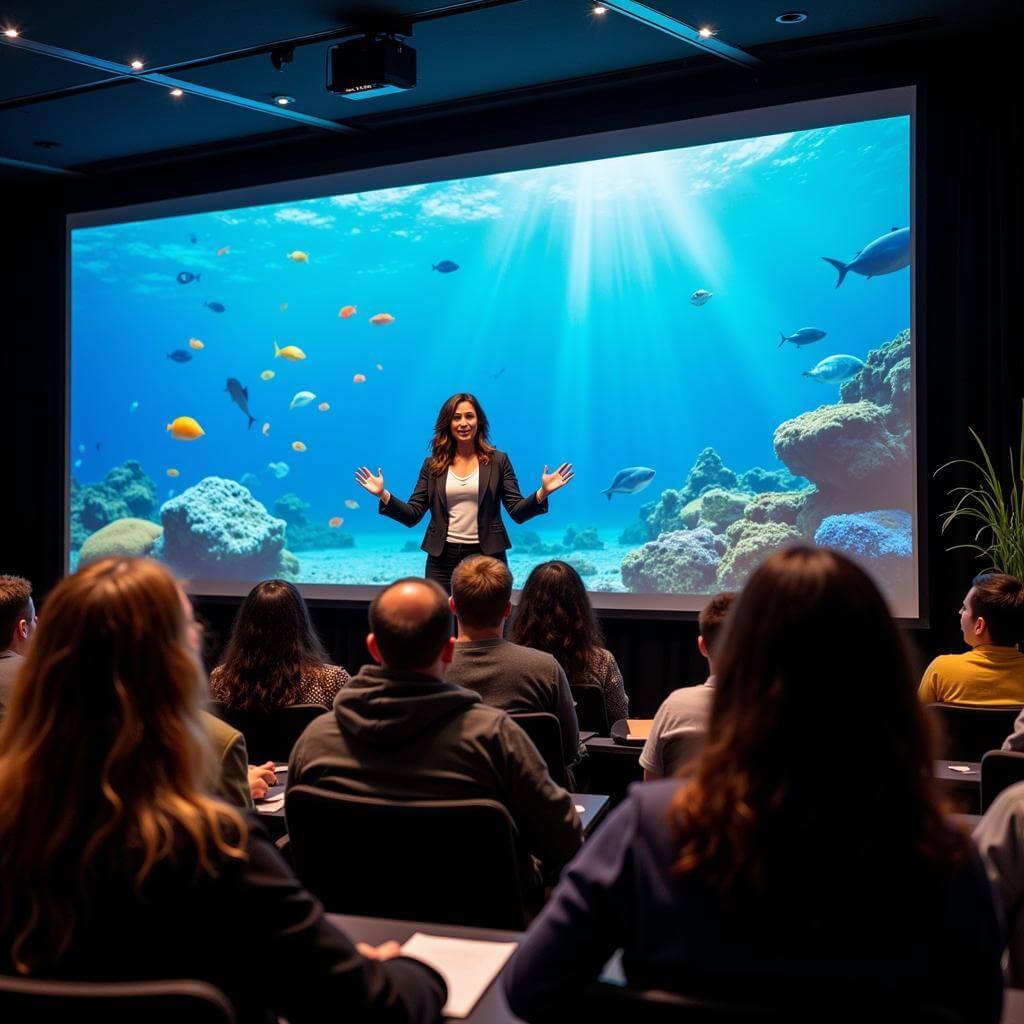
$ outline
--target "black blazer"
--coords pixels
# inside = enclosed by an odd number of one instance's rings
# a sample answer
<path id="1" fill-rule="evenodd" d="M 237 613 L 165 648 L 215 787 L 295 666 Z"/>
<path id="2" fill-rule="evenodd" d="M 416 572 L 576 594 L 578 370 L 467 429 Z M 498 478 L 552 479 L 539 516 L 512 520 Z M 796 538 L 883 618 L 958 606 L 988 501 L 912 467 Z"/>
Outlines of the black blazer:
<path id="1" fill-rule="evenodd" d="M 548 511 L 548 499 L 538 502 L 535 491 L 525 498 L 521 494 L 514 470 L 506 453 L 496 450 L 488 463 L 479 462 L 478 529 L 479 543 L 483 554 L 493 555 L 511 548 L 511 543 L 501 517 L 500 507 L 503 503 L 512 520 L 519 524 Z M 447 536 L 448 514 L 445 485 L 446 474 L 436 475 L 429 472 L 430 457 L 424 460 L 414 492 L 405 503 L 392 494 L 388 503 L 380 502 L 378 512 L 408 527 L 416 526 L 429 509 L 431 519 L 420 548 L 431 555 L 438 556 L 442 553 Z"/>

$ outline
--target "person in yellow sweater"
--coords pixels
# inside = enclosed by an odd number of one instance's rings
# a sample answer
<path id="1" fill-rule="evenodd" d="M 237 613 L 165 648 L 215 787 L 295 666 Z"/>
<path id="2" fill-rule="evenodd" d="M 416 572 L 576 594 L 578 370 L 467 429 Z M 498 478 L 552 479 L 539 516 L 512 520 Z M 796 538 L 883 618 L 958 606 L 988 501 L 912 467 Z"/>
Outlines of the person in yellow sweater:
<path id="1" fill-rule="evenodd" d="M 962 654 L 944 655 L 935 658 L 926 668 L 919 689 L 919 697 L 924 702 L 1001 706 L 1024 705 L 1024 655 L 1016 647 L 1024 634 L 1024 583 L 1012 576 L 1000 573 L 988 573 L 975 577 L 960 609 L 960 620 L 964 641 L 972 649 Z"/>

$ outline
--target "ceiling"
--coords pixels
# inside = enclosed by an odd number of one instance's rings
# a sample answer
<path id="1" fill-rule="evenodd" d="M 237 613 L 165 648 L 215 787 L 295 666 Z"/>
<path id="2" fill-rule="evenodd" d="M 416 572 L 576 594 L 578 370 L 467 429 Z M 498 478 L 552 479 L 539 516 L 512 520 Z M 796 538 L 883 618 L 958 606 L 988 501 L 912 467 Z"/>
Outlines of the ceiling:
<path id="1" fill-rule="evenodd" d="M 55 174 L 96 176 L 181 151 L 208 153 L 263 136 L 274 139 L 328 135 L 330 129 L 294 123 L 272 113 L 188 93 L 189 86 L 204 87 L 272 106 L 275 94 L 295 97 L 293 110 L 363 132 L 384 131 L 390 120 L 434 116 L 438 110 L 479 96 L 484 102 L 521 89 L 603 81 L 607 76 L 667 65 L 717 61 L 688 44 L 614 12 L 595 17 L 589 0 L 382 0 L 359 4 L 316 0 L 205 0 L 192 4 L 155 0 L 128 5 L 121 0 L 93 0 L 88 6 L 51 0 L 5 0 L 1 27 L 17 27 L 21 38 L 0 44 L 0 184 L 45 180 Z M 799 26 L 777 25 L 775 15 L 791 8 L 785 0 L 742 0 L 725 5 L 704 0 L 647 0 L 648 5 L 691 26 L 713 25 L 719 39 L 763 58 L 769 67 L 787 59 L 787 53 L 830 45 L 851 35 L 864 41 L 909 32 L 953 33 L 1010 15 L 1013 0 L 863 0 L 855 2 L 792 0 L 810 16 Z M 391 19 L 411 19 L 419 67 L 419 85 L 404 93 L 354 103 L 324 91 L 326 52 L 336 39 L 296 46 L 293 63 L 275 71 L 269 56 L 271 44 L 381 23 Z M 25 45 L 40 44 L 126 65 L 134 58 L 184 83 L 185 96 L 172 98 L 167 85 L 103 71 L 23 49 Z"/>

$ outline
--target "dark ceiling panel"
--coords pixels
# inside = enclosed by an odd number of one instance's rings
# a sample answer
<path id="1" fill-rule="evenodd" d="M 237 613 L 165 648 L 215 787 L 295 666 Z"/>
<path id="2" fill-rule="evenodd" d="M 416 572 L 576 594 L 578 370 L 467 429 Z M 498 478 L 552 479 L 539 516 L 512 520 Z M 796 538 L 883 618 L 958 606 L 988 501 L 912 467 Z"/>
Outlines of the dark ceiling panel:
<path id="1" fill-rule="evenodd" d="M 12 46 L 0 44 L 0 102 L 12 97 L 75 86 L 106 77 L 84 67 L 19 50 Z"/>

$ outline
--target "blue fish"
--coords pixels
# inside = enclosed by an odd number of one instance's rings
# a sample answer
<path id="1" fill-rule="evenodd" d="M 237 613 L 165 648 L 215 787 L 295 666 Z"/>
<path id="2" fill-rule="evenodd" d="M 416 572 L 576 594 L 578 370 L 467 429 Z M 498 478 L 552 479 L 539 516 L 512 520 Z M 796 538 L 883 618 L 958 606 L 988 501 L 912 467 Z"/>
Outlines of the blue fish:
<path id="1" fill-rule="evenodd" d="M 251 415 L 248 405 L 249 394 L 247 389 L 235 378 L 227 378 L 225 390 L 228 393 L 233 401 L 248 418 L 248 429 L 255 422 L 255 418 Z"/>
<path id="2" fill-rule="evenodd" d="M 178 363 L 185 363 L 192 360 L 192 355 L 187 350 L 179 349 L 168 354 L 167 358 Z"/>
<path id="3" fill-rule="evenodd" d="M 842 284 L 847 274 L 852 271 L 868 278 L 892 273 L 910 265 L 910 228 L 899 228 L 893 227 L 889 233 L 873 240 L 848 263 L 827 257 L 822 258 L 837 270 L 839 275 L 835 288 Z"/>
<path id="4" fill-rule="evenodd" d="M 201 275 L 192 273 L 188 271 L 180 271 L 177 276 L 176 279 L 178 283 L 183 285 L 200 280 Z"/>
<path id="5" fill-rule="evenodd" d="M 787 337 L 783 332 L 780 332 L 780 341 L 778 347 L 782 347 L 785 342 L 790 342 L 800 347 L 822 339 L 826 336 L 826 332 L 813 328 L 801 328 L 792 335 Z"/>
<path id="6" fill-rule="evenodd" d="M 205 302 L 203 305 L 216 313 L 222 313 L 226 311 L 226 307 L 219 302 L 213 301 L 215 302 Z"/>
<path id="7" fill-rule="evenodd" d="M 839 354 L 829 356 L 820 361 L 812 370 L 803 372 L 803 376 L 825 383 L 842 383 L 851 379 L 864 369 L 866 364 L 858 358 L 850 355 Z"/>
<path id="8" fill-rule="evenodd" d="M 615 493 L 626 494 L 635 494 L 645 489 L 651 482 L 655 475 L 655 470 L 645 467 L 630 467 L 619 471 L 615 476 L 610 486 L 600 493 L 607 495 L 609 502 Z"/>
<path id="9" fill-rule="evenodd" d="M 432 266 L 432 270 L 437 271 L 444 274 L 448 274 L 456 271 L 460 268 L 458 264 L 450 260 L 444 260 L 439 263 Z"/>

